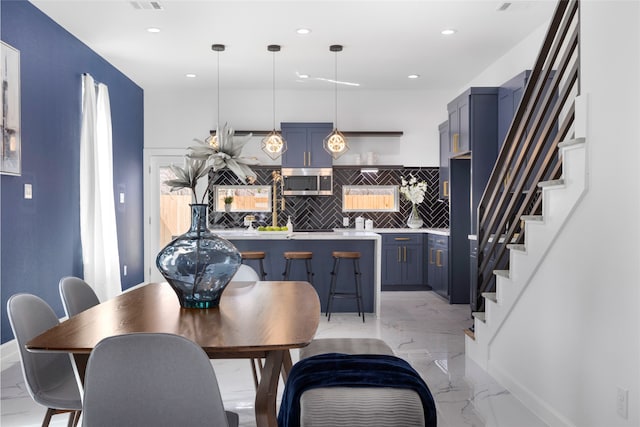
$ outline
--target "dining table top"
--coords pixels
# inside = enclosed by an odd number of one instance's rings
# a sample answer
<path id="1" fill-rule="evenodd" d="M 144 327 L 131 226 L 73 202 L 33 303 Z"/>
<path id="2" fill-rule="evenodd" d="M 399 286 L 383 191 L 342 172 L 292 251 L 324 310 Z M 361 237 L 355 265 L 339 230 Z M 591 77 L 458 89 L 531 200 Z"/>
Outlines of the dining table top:
<path id="1" fill-rule="evenodd" d="M 308 282 L 296 281 L 262 281 L 258 282 L 231 282 L 223 293 L 218 307 L 206 309 L 182 308 L 174 291 L 167 283 L 150 283 L 106 301 L 74 316 L 29 341 L 26 347 L 32 351 L 57 351 L 78 354 L 88 354 L 103 339 L 110 336 L 140 332 L 180 334 L 200 345 L 210 358 L 261 357 L 269 351 L 304 347 L 310 343 L 317 330 L 320 314 L 319 298 L 315 290 Z"/>

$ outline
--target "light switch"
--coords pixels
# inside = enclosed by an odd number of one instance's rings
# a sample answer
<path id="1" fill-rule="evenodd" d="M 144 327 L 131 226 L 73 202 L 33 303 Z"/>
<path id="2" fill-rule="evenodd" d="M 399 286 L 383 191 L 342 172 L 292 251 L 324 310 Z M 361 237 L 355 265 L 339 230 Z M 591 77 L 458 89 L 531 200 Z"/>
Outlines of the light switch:
<path id="1" fill-rule="evenodd" d="M 25 183 L 24 186 L 24 199 L 32 199 L 33 194 L 32 193 L 32 184 Z"/>
<path id="2" fill-rule="evenodd" d="M 125 202 L 125 194 L 124 192 L 120 192 L 119 195 L 119 202 L 120 204 L 124 204 Z"/>

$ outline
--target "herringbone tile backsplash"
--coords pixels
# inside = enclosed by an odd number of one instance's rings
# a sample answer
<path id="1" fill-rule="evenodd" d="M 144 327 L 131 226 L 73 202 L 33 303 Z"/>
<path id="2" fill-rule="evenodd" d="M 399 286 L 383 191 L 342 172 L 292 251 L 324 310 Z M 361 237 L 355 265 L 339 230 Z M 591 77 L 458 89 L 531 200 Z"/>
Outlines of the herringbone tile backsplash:
<path id="1" fill-rule="evenodd" d="M 338 228 L 342 227 L 342 218 L 348 215 L 352 228 L 358 215 L 373 220 L 375 228 L 405 228 L 411 207 L 410 203 L 400 196 L 400 212 L 342 212 L 342 185 L 400 185 L 401 177 L 411 174 L 427 183 L 427 193 L 424 202 L 418 207 L 426 228 L 449 228 L 449 208 L 448 201 L 438 200 L 439 184 L 438 168 L 386 168 L 380 165 L 378 174 L 361 173 L 360 167 L 334 167 L 333 186 L 333 196 L 286 196 L 285 212 L 278 211 L 280 225 L 285 225 L 287 218 L 291 215 L 295 230 L 314 230 Z M 243 218 L 248 213 L 214 213 L 210 205 L 209 218 L 211 226 L 230 228 L 243 226 Z M 274 169 L 280 171 L 280 167 L 254 167 L 257 177 L 256 185 L 272 185 L 271 173 Z M 237 185 L 242 184 L 230 170 L 221 170 L 215 180 L 215 185 Z M 255 213 L 257 225 L 271 225 L 271 213 Z"/>

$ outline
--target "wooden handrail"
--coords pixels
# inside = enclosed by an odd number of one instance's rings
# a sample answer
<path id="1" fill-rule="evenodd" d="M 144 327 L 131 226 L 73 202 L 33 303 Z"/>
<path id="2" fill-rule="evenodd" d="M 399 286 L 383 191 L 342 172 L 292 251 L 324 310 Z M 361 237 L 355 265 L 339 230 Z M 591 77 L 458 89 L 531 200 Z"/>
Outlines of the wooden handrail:
<path id="1" fill-rule="evenodd" d="M 550 25 L 511 125 L 478 207 L 478 257 L 478 279 L 475 299 L 471 301 L 472 311 L 484 311 L 483 292 L 495 291 L 495 278 L 492 270 L 503 270 L 508 268 L 508 244 L 524 242 L 524 228 L 520 220 L 523 215 L 538 213 L 541 207 L 541 196 L 538 183 L 559 178 L 563 161 L 557 154 L 558 144 L 573 133 L 575 97 L 579 94 L 579 0 L 559 0 Z"/>

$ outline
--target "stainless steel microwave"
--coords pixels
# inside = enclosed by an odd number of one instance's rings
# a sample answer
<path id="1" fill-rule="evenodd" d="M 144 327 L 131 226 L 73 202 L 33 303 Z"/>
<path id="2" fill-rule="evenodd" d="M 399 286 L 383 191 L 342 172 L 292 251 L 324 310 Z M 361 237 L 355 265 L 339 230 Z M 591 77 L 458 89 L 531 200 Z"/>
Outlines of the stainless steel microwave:
<path id="1" fill-rule="evenodd" d="M 295 195 L 310 196 L 319 195 L 323 196 L 328 195 L 332 195 L 332 177 L 333 173 L 332 168 L 282 168 L 281 172 L 283 179 L 283 195 Z"/>

